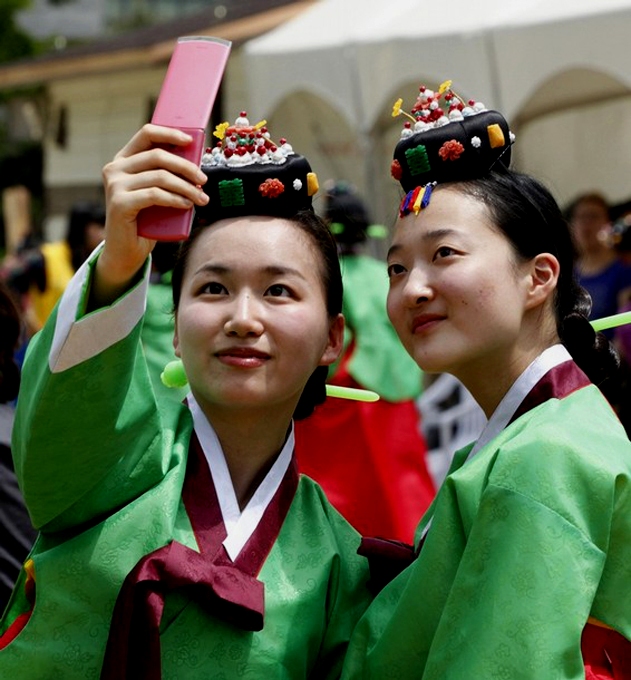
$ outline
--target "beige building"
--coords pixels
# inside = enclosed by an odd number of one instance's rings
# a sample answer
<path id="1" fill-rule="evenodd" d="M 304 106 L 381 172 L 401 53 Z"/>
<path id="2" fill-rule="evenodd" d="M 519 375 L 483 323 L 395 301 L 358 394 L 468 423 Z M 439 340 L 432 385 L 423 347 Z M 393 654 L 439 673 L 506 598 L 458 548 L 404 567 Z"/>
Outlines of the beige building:
<path id="1" fill-rule="evenodd" d="M 68 210 L 75 200 L 100 198 L 102 194 L 101 169 L 141 125 L 149 120 L 177 37 L 185 35 L 210 35 L 233 41 L 233 47 L 210 126 L 234 116 L 250 103 L 243 71 L 242 48 L 244 42 L 269 30 L 295 16 L 313 2 L 250 0 L 218 13 L 215 8 L 176 20 L 87 45 L 0 67 L 0 89 L 16 92 L 11 109 L 17 123 L 14 127 L 18 133 L 42 140 L 44 164 L 43 172 L 45 219 L 43 227 L 45 237 L 51 239 L 63 236 Z M 34 99 L 32 93 L 37 85 L 41 94 Z M 21 88 L 30 93 L 20 97 Z"/>

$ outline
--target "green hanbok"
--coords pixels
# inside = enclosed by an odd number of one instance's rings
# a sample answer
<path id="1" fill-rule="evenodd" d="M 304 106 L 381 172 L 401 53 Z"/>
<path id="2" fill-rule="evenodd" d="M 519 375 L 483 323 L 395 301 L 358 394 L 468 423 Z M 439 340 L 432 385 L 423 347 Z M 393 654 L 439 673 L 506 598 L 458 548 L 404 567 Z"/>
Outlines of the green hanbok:
<path id="1" fill-rule="evenodd" d="M 247 507 L 240 511 L 220 445 L 210 425 L 191 397 L 188 407 L 172 400 L 158 408 L 140 341 L 147 277 L 110 307 L 84 314 L 94 256 L 76 275 L 45 328 L 29 345 L 13 440 L 16 472 L 34 524 L 42 532 L 22 573 L 0 626 L 0 677 L 27 680 L 94 680 L 100 677 L 114 607 L 124 582 L 143 558 L 170 551 L 190 559 L 209 556 L 209 570 L 229 575 L 201 597 L 196 583 L 158 582 L 154 587 L 164 606 L 159 625 L 159 665 L 163 678 L 273 679 L 338 677 L 352 629 L 369 602 L 366 560 L 356 554 L 360 537 L 330 505 L 318 485 L 297 473 L 293 456 L 293 433 Z M 251 621 L 223 615 L 231 605 L 231 581 L 235 573 L 258 596 L 260 609 Z M 146 649 L 130 649 L 142 666 Z M 192 516 L 186 493 L 196 502 L 196 515 Z"/>
<path id="2" fill-rule="evenodd" d="M 560 345 L 544 352 L 516 382 L 493 415 L 477 443 L 457 453 L 448 476 L 418 528 L 416 537 L 417 559 L 379 594 L 355 630 L 344 668 L 343 679 L 504 680 L 581 680 L 586 677 L 580 642 L 589 619 L 605 624 L 623 647 L 631 637 L 631 444 L 612 409 Z"/>

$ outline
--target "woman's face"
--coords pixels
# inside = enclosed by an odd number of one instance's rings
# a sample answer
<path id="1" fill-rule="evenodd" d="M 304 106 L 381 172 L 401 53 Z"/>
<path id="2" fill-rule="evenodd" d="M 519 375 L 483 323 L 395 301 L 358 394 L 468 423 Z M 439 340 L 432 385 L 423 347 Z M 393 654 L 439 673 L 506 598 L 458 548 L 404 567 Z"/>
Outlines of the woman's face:
<path id="1" fill-rule="evenodd" d="M 290 221 L 265 217 L 244 217 L 220 221 L 205 230 L 193 245 L 185 268 L 176 320 L 174 343 L 176 354 L 182 358 L 193 394 L 204 410 L 222 407 L 239 409 L 262 408 L 285 409 L 290 418 L 307 380 L 317 366 L 331 364 L 338 356 L 342 344 L 343 322 L 341 315 L 332 321 L 327 313 L 321 273 L 323 267 L 320 255 L 310 237 Z"/>
<path id="2" fill-rule="evenodd" d="M 574 207 L 570 221 L 570 225 L 578 251 L 582 256 L 608 248 L 607 241 L 609 236 L 610 224 L 608 212 L 605 206 L 594 200 L 586 199 L 581 201 Z"/>
<path id="3" fill-rule="evenodd" d="M 411 214 L 398 220 L 388 258 L 390 288 L 388 298 L 388 314 L 404 346 L 422 369 L 428 372 L 450 372 L 465 382 L 473 376 L 492 376 L 498 367 L 509 365 L 519 343 L 528 285 L 528 265 L 518 264 L 511 245 L 499 231 L 494 229 L 484 205 L 475 199 L 452 188 L 434 190 L 429 206 L 417 215 Z"/>

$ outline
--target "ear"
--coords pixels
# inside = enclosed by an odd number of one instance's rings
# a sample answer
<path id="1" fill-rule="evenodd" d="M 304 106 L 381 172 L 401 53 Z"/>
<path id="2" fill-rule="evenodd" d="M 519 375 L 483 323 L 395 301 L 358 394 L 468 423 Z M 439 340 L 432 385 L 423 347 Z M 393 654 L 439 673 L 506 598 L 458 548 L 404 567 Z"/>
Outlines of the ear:
<path id="1" fill-rule="evenodd" d="M 526 308 L 529 309 L 537 307 L 552 297 L 557 286 L 560 270 L 560 266 L 556 257 L 549 253 L 540 253 L 534 257 L 530 264 L 529 270 L 526 303 Z"/>
<path id="2" fill-rule="evenodd" d="M 330 323 L 329 328 L 328 341 L 319 364 L 320 365 L 331 365 L 338 359 L 343 347 L 345 321 L 342 314 L 338 314 Z"/>
<path id="3" fill-rule="evenodd" d="M 179 344 L 179 338 L 177 318 L 177 313 L 175 316 L 174 334 L 173 339 L 173 345 L 176 357 L 181 358 L 181 354 Z"/>

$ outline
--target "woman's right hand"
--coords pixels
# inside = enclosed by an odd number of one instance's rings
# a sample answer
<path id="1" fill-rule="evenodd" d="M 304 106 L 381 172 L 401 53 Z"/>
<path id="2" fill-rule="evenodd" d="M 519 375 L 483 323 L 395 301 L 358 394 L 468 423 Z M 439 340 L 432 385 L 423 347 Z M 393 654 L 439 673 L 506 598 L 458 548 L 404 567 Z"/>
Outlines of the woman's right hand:
<path id="1" fill-rule="evenodd" d="M 206 180 L 206 176 L 195 164 L 159 147 L 169 145 L 184 146 L 192 141 L 191 137 L 176 129 L 148 124 L 143 126 L 103 169 L 106 205 L 105 244 L 97 262 L 92 292 L 92 305 L 99 306 L 109 304 L 127 289 L 153 249 L 156 242 L 137 236 L 137 216 L 142 209 L 152 206 L 160 206 L 184 209 L 205 205 L 209 199 L 200 187 Z"/>

